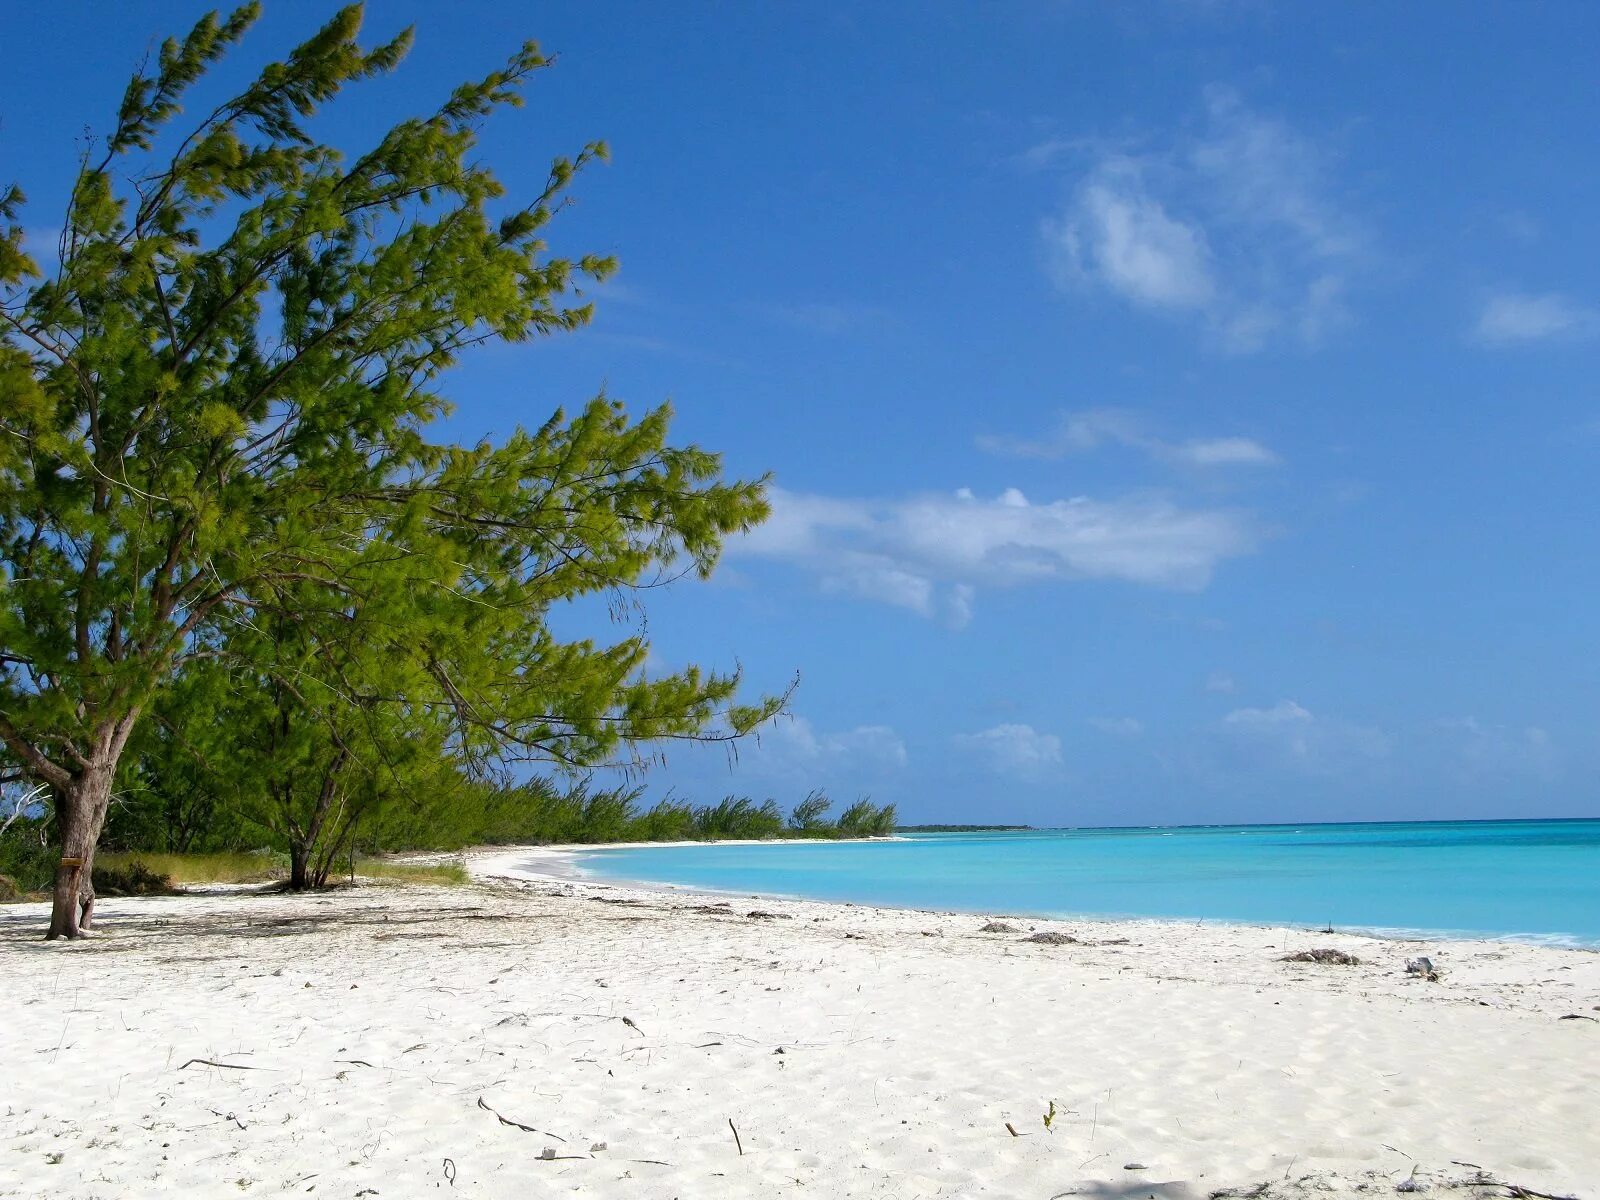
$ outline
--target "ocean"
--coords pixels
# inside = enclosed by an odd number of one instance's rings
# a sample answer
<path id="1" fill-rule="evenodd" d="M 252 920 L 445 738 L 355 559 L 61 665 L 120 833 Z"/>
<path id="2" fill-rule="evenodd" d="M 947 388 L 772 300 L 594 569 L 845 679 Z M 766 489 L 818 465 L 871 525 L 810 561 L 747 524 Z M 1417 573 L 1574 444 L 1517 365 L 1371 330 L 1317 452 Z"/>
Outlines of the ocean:
<path id="1" fill-rule="evenodd" d="M 609 848 L 580 855 L 575 865 L 592 877 L 886 906 L 1056 917 L 1149 917 L 1322 927 L 1400 936 L 1508 938 L 1561 946 L 1600 948 L 1600 820 L 1529 820 L 1521 821 L 1271 825 L 1055 830 L 905 835 L 896 841 Z"/>

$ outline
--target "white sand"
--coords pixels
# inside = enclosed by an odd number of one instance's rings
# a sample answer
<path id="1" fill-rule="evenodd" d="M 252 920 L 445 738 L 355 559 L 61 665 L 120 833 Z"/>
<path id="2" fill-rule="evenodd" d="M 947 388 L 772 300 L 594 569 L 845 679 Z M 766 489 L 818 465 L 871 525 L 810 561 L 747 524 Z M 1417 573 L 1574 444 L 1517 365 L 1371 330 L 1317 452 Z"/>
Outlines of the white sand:
<path id="1" fill-rule="evenodd" d="M 1210 1197 L 1227 1189 L 1264 1197 L 1389 1195 L 1409 1177 L 1446 1196 L 1513 1195 L 1474 1178 L 1593 1198 L 1600 1179 L 1600 1022 L 1600 989 L 1600 955 L 1488 942 L 1414 944 L 1243 926 L 1015 920 L 1019 933 L 980 934 L 981 918 L 760 899 L 702 914 L 706 898 L 527 876 L 472 890 L 374 886 L 311 897 L 229 894 L 101 902 L 102 934 L 70 947 L 37 941 L 42 905 L 0 906 L 0 1196 L 629 1197 Z M 1366 960 L 1358 967 L 1283 965 L 1280 954 L 1315 946 L 1342 947 Z M 1425 951 L 1447 972 L 1437 984 L 1406 978 L 1403 960 Z M 1033 945 L 1022 934 L 1060 929 L 1101 944 Z M 529 855 L 480 859 L 478 871 L 504 873 Z"/>

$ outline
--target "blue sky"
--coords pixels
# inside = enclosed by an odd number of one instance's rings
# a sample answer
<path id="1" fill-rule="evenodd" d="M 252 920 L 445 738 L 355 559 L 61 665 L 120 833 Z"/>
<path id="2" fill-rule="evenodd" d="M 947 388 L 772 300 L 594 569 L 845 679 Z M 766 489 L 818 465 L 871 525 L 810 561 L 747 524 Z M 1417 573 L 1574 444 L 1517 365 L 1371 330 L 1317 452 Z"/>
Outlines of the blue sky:
<path id="1" fill-rule="evenodd" d="M 605 389 L 639 407 L 672 400 L 679 437 L 722 451 L 733 474 L 774 476 L 774 520 L 730 549 L 716 580 L 651 597 L 650 626 L 659 663 L 743 664 L 753 687 L 780 688 L 799 671 L 792 715 L 738 754 L 677 748 L 647 782 L 700 798 L 737 790 L 792 801 L 812 786 L 898 803 L 906 818 L 1069 824 L 1600 814 L 1600 620 L 1595 477 L 1600 468 L 1597 79 L 1600 8 L 1584 5 L 975 4 L 425 4 L 377 0 L 367 10 L 373 38 L 415 22 L 419 43 L 401 73 L 347 96 L 323 128 L 352 149 L 535 36 L 561 58 L 482 142 L 514 193 L 535 187 L 551 156 L 605 137 L 614 160 L 583 177 L 554 237 L 559 251 L 616 253 L 623 263 L 589 331 L 472 359 L 453 382 L 460 436 L 505 431 Z M 0 92 L 0 179 L 18 178 L 34 201 L 27 219 L 48 230 L 85 126 L 104 128 L 131 67 L 157 36 L 187 27 L 200 3 L 7 5 L 0 39 L 14 48 Z M 281 52 L 331 9 L 277 0 L 228 69 L 230 77 Z"/>

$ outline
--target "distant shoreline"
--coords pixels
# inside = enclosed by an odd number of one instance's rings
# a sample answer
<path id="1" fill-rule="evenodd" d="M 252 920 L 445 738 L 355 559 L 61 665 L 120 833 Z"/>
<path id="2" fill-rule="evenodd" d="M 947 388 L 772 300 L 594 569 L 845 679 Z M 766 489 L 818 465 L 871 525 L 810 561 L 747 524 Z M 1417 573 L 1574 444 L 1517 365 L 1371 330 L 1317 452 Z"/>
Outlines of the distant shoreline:
<path id="1" fill-rule="evenodd" d="M 617 843 L 479 849 L 463 858 L 468 872 L 475 882 L 491 884 L 498 880 L 526 883 L 575 885 L 597 891 L 626 892 L 663 897 L 737 897 L 856 910 L 880 910 L 890 913 L 916 913 L 943 918 L 971 918 L 997 914 L 1021 921 L 1075 922 L 1100 926 L 1150 925 L 1154 929 L 1186 928 L 1243 929 L 1290 937 L 1323 936 L 1353 937 L 1377 943 L 1434 946 L 1494 945 L 1586 955 L 1600 954 L 1600 948 L 1563 941 L 1564 935 L 1533 931 L 1510 933 L 1345 923 L 1331 928 L 1287 920 L 1256 920 L 1226 917 L 1026 910 L 1004 906 L 961 907 L 866 900 L 831 899 L 757 887 L 727 887 L 595 874 L 576 864 L 579 856 L 620 850 L 693 848 L 711 846 L 839 845 L 839 839 L 792 839 L 781 842 L 745 839 L 715 842 Z M 893 838 L 851 839 L 854 843 L 893 842 Z"/>

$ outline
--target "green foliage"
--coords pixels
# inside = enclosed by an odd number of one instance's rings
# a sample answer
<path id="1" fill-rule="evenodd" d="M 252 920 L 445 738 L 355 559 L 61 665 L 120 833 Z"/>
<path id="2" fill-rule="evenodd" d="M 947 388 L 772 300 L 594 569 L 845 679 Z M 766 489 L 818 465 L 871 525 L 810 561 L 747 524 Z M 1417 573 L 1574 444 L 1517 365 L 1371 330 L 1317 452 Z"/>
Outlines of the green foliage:
<path id="1" fill-rule="evenodd" d="M 43 819 L 17 821 L 0 834 L 0 874 L 11 878 L 23 893 L 41 891 L 49 887 L 59 853 L 50 836 L 50 823 Z"/>
<path id="2" fill-rule="evenodd" d="M 793 831 L 810 833 L 820 831 L 830 827 L 826 815 L 832 805 L 831 800 L 821 791 L 813 790 L 792 810 L 789 819 L 789 826 Z"/>
<path id="3" fill-rule="evenodd" d="M 285 879 L 288 872 L 287 856 L 273 852 L 236 850 L 177 853 L 141 850 L 105 853 L 96 857 L 96 872 L 103 866 L 113 871 L 122 871 L 138 864 L 178 885 L 229 883 L 234 884 L 263 883 Z"/>
<path id="4" fill-rule="evenodd" d="M 827 821 L 824 815 L 831 803 L 821 791 L 809 794 L 785 817 L 776 801 L 729 796 L 714 804 L 697 805 L 669 795 L 648 809 L 640 807 L 641 788 L 594 789 L 581 783 L 564 792 L 546 777 L 503 788 L 458 777 L 442 776 L 414 802 L 383 802 L 342 846 L 341 855 L 352 849 L 360 855 L 418 850 L 454 850 L 477 845 L 636 843 L 736 839 L 879 837 L 893 831 L 894 807 L 857 806 L 849 825 Z M 139 857 L 181 882 L 210 881 L 195 871 L 222 870 L 217 879 L 237 881 L 286 877 L 290 858 L 284 853 L 264 856 L 249 849 L 271 832 L 251 822 L 231 820 L 222 805 L 218 829 L 201 828 L 192 841 L 209 849 L 203 853 L 165 854 L 162 849 L 174 839 L 172 833 L 150 826 L 145 844 L 127 843 L 127 852 L 111 861 Z M 344 872 L 346 859 L 329 862 L 331 876 Z M 152 805 L 152 812 L 172 812 L 173 808 Z"/>
<path id="5" fill-rule="evenodd" d="M 762 838 L 776 837 L 784 828 L 784 816 L 774 800 L 769 799 L 759 805 L 752 798 L 729 796 L 717 803 L 695 811 L 695 830 L 698 837 L 707 839 Z"/>
<path id="6" fill-rule="evenodd" d="M 153 869 L 141 860 L 136 859 L 125 863 L 97 862 L 93 869 L 95 891 L 100 895 L 140 895 L 163 894 L 172 891 L 172 881 L 168 876 Z"/>
<path id="7" fill-rule="evenodd" d="M 894 832 L 896 824 L 896 810 L 894 805 L 874 806 L 866 796 L 844 810 L 838 821 L 838 829 L 841 835 L 852 837 L 873 837 L 886 836 Z"/>
<path id="8" fill-rule="evenodd" d="M 112 131 L 80 165 L 51 275 L 24 254 L 20 189 L 0 191 L 0 741 L 14 768 L 54 789 L 64 849 L 93 855 L 119 768 L 129 799 L 112 829 L 128 845 L 159 833 L 177 850 L 217 827 L 219 802 L 240 827 L 288 847 L 296 882 L 317 882 L 359 833 L 438 812 L 429 792 L 524 761 L 643 763 L 653 742 L 737 739 L 780 710 L 783 696 L 738 703 L 739 674 L 694 669 L 648 678 L 643 627 L 611 644 L 557 638 L 546 621 L 552 606 L 589 594 L 618 599 L 684 573 L 710 574 L 725 538 L 765 518 L 764 481 L 722 481 L 718 455 L 669 444 L 666 406 L 635 417 L 606 396 L 495 443 L 461 446 L 427 440 L 430 427 L 451 408 L 438 380 L 468 348 L 578 328 L 592 316 L 573 286 L 614 269 L 606 256 L 551 257 L 544 232 L 576 175 L 607 152 L 601 142 L 554 161 L 539 193 L 513 202 L 477 150 L 480 125 L 550 63 L 533 43 L 350 158 L 312 137 L 310 120 L 348 85 L 396 69 L 410 43 L 409 30 L 369 50 L 358 45 L 362 7 L 345 6 L 319 31 L 186 129 L 175 127 L 186 91 L 249 31 L 260 10 L 251 3 L 168 42 L 127 88 Z M 613 832 L 633 818 L 611 798 L 581 820 Z"/>

